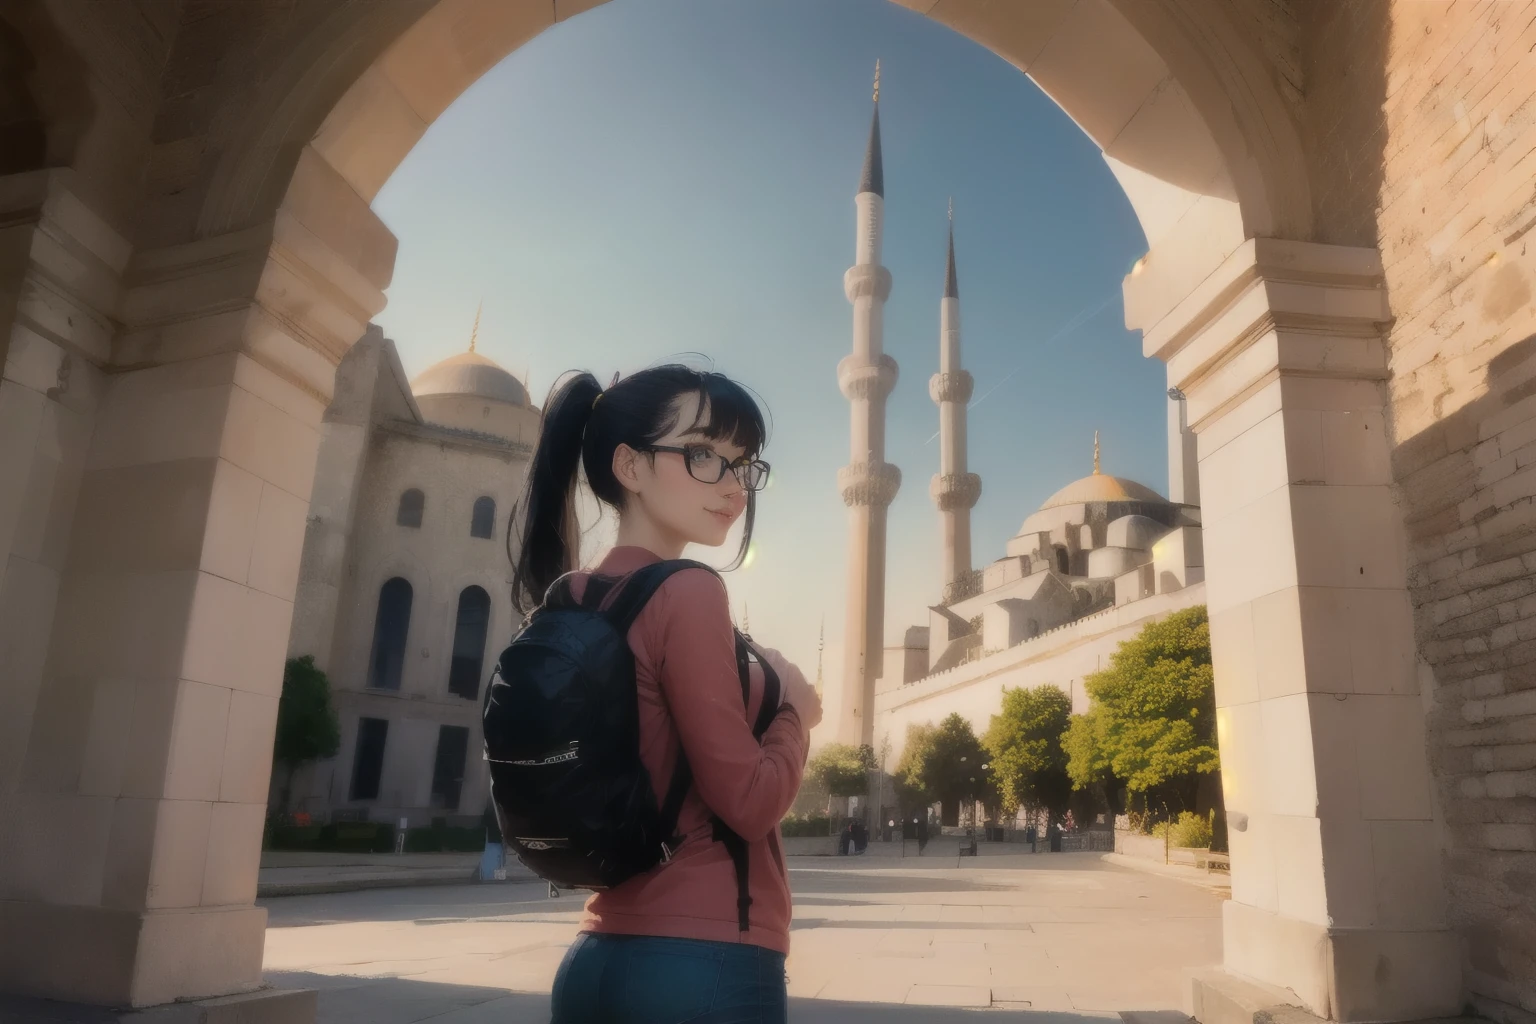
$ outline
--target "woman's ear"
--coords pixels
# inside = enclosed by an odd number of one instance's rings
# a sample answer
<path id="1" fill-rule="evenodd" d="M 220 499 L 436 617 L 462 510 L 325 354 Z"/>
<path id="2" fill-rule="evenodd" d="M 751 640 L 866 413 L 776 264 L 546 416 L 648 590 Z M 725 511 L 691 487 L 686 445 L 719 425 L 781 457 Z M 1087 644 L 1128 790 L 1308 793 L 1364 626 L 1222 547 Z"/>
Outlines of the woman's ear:
<path id="1" fill-rule="evenodd" d="M 612 467 L 615 478 L 624 489 L 631 493 L 638 493 L 640 489 L 640 476 L 639 453 L 626 444 L 619 444 L 614 452 Z"/>

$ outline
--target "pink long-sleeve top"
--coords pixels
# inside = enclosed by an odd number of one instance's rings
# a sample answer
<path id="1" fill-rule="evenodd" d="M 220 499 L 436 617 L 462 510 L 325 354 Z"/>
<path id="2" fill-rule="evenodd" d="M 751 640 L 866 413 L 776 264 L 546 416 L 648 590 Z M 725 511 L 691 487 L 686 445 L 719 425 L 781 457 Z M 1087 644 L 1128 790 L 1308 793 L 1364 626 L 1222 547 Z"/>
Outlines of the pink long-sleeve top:
<path id="1" fill-rule="evenodd" d="M 685 838 L 670 861 L 588 899 L 582 931 L 748 943 L 788 953 L 791 898 L 778 824 L 798 793 L 808 753 L 808 737 L 794 708 L 783 705 L 759 743 L 750 731 L 765 694 L 761 666 L 749 666 L 750 705 L 744 710 L 727 594 L 720 578 L 702 569 L 684 569 L 668 577 L 638 616 L 627 637 L 635 657 L 641 757 L 661 802 L 681 749 L 686 752 L 694 781 L 680 811 L 678 832 Z M 749 931 L 739 931 L 736 872 L 724 844 L 711 838 L 714 814 L 749 843 Z M 595 571 L 604 576 L 624 575 L 661 559 L 643 547 L 619 546 L 609 551 Z M 581 597 L 588 576 L 580 573 L 572 581 L 573 596 Z"/>

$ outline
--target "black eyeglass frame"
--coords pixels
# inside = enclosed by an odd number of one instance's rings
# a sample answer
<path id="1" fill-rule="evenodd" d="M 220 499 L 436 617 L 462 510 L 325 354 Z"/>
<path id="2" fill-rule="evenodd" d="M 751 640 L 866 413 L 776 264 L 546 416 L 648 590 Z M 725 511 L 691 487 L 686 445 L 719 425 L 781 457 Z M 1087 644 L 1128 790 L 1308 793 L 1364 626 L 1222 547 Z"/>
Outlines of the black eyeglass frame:
<path id="1" fill-rule="evenodd" d="M 727 472 L 733 472 L 739 468 L 752 467 L 760 467 L 762 475 L 756 486 L 749 485 L 738 475 L 737 479 L 745 489 L 756 491 L 762 489 L 766 485 L 771 468 L 770 463 L 757 459 L 749 459 L 744 456 L 736 460 L 728 462 L 716 453 L 707 445 L 680 446 L 645 445 L 636 447 L 638 451 L 653 452 L 668 452 L 680 454 L 684 457 L 684 464 L 690 476 L 697 481 L 708 484 L 716 484 L 722 480 Z M 697 476 L 689 453 L 698 450 L 708 451 L 715 456 L 722 468 L 718 476 L 713 480 L 706 480 Z"/>

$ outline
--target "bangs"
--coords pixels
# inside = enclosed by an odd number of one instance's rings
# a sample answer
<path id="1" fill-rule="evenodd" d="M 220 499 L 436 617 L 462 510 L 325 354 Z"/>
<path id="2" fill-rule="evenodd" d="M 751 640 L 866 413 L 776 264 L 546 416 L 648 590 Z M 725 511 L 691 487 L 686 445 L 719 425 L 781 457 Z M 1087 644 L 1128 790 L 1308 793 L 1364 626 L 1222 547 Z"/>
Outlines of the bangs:
<path id="1" fill-rule="evenodd" d="M 750 456 L 760 455 L 767 441 L 765 420 L 757 403 L 743 387 L 723 375 L 707 372 L 701 374 L 701 387 L 695 392 L 703 398 L 693 423 L 689 425 L 689 430 L 711 440 L 727 441 L 741 448 Z"/>

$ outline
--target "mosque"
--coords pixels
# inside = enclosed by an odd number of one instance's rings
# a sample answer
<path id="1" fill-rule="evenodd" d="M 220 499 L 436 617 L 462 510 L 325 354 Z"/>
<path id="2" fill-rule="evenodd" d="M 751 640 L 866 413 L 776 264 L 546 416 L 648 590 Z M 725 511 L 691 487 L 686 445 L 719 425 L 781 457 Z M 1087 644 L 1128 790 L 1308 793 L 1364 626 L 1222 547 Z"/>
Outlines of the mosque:
<path id="1" fill-rule="evenodd" d="M 883 644 L 886 512 L 901 484 L 898 467 L 884 462 L 885 400 L 897 378 L 897 365 L 882 347 L 883 306 L 892 282 L 880 259 L 883 225 L 883 168 L 879 122 L 879 72 L 877 64 L 872 121 L 857 205 L 856 262 L 845 274 L 845 291 L 853 307 L 853 352 L 838 365 L 840 385 L 852 404 L 851 462 L 839 474 L 850 515 L 849 569 L 841 701 L 827 709 L 831 727 L 817 736 L 886 751 L 892 768 L 902 752 L 908 725 L 934 723 L 957 711 L 981 734 L 1001 707 L 1003 688 L 1055 684 L 1070 692 L 1077 712 L 1088 709 L 1082 677 L 1103 667 L 1118 645 L 1149 622 L 1205 601 L 1197 454 L 1181 391 L 1168 391 L 1169 497 L 1141 483 L 1101 472 L 1099 438 L 1094 436 L 1092 473 L 1058 490 L 1026 518 L 999 558 L 973 570 L 970 515 L 981 494 L 981 478 L 968 470 L 966 409 L 975 383 L 962 364 L 959 293 L 952 210 L 940 313 L 939 365 L 928 389 L 940 412 L 940 464 L 929 489 L 940 516 L 944 591 L 930 608 L 927 623 L 908 627 L 898 645 Z"/>
<path id="2" fill-rule="evenodd" d="M 442 817 L 451 825 L 478 822 L 488 800 L 488 774 L 479 753 L 482 690 L 490 664 L 513 630 L 506 523 L 525 478 L 542 415 L 520 380 L 475 350 L 479 315 L 467 350 L 433 365 L 408 383 L 395 345 L 373 326 L 339 363 L 334 398 L 325 415 L 289 646 L 290 658 L 309 654 L 328 675 L 342 731 L 338 756 L 299 770 L 286 809 L 311 815 L 315 821 L 405 819 L 412 828 Z M 285 769 L 274 768 L 272 799 L 283 791 Z"/>

